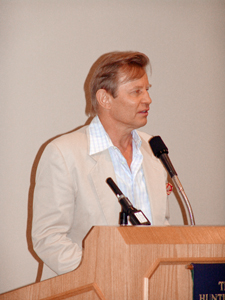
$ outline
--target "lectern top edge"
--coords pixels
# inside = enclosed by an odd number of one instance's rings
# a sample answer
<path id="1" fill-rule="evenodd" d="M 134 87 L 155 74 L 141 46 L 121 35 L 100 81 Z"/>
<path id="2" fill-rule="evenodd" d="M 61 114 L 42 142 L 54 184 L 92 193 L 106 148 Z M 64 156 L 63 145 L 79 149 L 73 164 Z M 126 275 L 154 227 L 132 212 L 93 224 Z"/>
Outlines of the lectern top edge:
<path id="1" fill-rule="evenodd" d="M 118 230 L 127 244 L 211 244 L 212 242 L 218 244 L 225 244 L 225 226 L 164 226 L 160 227 L 148 226 L 127 226 L 125 227 L 115 227 L 115 230 Z"/>

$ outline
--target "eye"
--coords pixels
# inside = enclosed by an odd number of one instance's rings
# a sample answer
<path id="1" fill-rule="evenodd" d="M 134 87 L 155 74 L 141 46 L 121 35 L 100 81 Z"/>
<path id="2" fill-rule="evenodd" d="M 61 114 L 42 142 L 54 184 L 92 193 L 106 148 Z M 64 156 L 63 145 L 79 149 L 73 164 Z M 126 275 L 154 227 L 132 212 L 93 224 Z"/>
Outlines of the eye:
<path id="1" fill-rule="evenodd" d="M 142 92 L 141 89 L 135 89 L 135 91 L 134 89 L 132 93 L 136 95 L 142 94 L 140 93 Z"/>
<path id="2" fill-rule="evenodd" d="M 146 86 L 146 90 L 149 94 L 149 91 L 151 87 L 151 86 L 150 84 L 147 88 Z"/>

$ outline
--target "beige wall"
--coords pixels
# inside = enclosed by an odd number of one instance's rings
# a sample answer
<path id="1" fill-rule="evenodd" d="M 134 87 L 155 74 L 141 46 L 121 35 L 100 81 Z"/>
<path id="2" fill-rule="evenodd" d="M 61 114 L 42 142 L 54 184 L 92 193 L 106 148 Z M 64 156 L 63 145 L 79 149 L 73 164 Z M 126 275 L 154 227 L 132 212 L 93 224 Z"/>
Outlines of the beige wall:
<path id="1" fill-rule="evenodd" d="M 0 130 L 1 134 L 0 155 L 0 195 L 1 199 L 0 226 L 0 293 L 34 282 L 38 264 L 27 245 L 30 229 L 29 225 L 32 200 L 33 177 L 37 161 L 36 156 L 41 146 L 50 138 L 78 127 L 86 122 L 83 83 L 91 65 L 102 53 L 114 50 L 137 50 L 145 52 L 151 59 L 153 72 L 150 80 L 153 85 L 151 95 L 153 100 L 148 124 L 143 130 L 154 135 L 161 135 L 170 150 L 170 157 L 176 169 L 194 210 L 197 225 L 225 225 L 225 96 L 225 56 L 225 1 L 172 1 L 116 0 L 110 1 L 46 0 L 20 1 L 0 0 Z M 173 193 L 170 198 L 171 224 L 183 224 L 181 209 Z"/>

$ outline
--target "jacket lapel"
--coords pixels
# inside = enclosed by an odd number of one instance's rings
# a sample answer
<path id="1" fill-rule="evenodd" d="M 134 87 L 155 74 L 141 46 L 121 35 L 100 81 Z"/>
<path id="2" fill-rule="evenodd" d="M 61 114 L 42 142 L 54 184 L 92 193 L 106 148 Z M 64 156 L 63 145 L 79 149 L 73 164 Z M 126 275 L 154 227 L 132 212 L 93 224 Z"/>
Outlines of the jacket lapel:
<path id="1" fill-rule="evenodd" d="M 95 154 L 91 156 L 95 163 L 90 173 L 92 181 L 95 187 L 96 192 L 102 209 L 106 219 L 106 223 L 109 225 L 119 225 L 119 212 L 121 211 L 121 207 L 116 197 L 116 196 L 106 182 L 107 177 L 111 177 L 116 183 L 116 178 L 108 149 L 99 153 Z"/>

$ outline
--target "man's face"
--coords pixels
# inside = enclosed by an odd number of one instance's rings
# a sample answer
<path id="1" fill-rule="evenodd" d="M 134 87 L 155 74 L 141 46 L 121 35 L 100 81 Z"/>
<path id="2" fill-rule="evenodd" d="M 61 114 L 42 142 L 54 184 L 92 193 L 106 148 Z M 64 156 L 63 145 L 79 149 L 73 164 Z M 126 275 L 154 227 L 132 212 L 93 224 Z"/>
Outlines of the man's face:
<path id="1" fill-rule="evenodd" d="M 118 86 L 117 95 L 114 99 L 111 95 L 110 104 L 111 102 L 110 109 L 110 115 L 112 119 L 117 123 L 114 124 L 119 126 L 119 127 L 130 130 L 136 129 L 146 125 L 149 108 L 150 104 L 152 101 L 149 95 L 148 91 L 150 86 L 146 72 L 141 78 L 123 83 L 122 83 Z M 123 77 L 121 81 L 123 82 Z"/>

